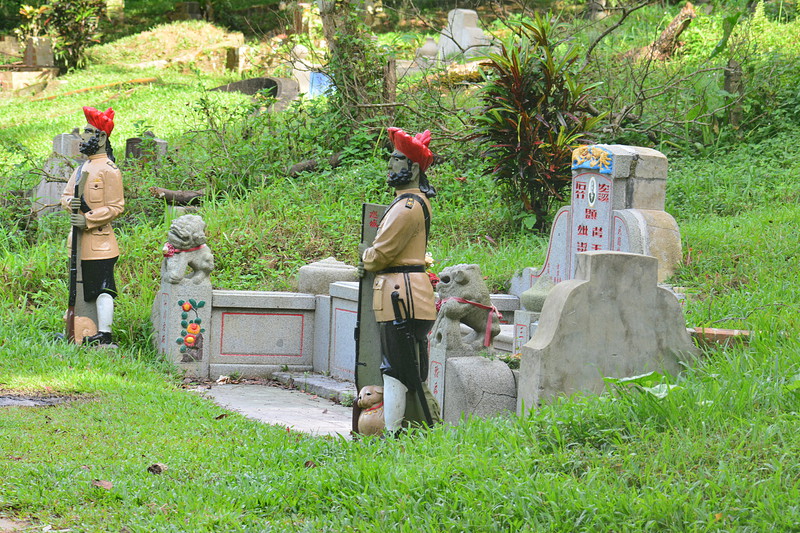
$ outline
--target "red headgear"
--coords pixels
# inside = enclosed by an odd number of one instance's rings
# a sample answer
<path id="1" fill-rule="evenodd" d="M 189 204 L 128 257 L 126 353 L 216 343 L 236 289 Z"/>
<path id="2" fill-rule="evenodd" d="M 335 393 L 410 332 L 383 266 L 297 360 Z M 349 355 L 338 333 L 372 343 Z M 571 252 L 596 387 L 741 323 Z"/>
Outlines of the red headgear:
<path id="1" fill-rule="evenodd" d="M 83 107 L 83 110 L 88 123 L 92 126 L 105 132 L 109 137 L 114 127 L 113 119 L 115 114 L 113 108 L 108 108 L 104 113 L 92 107 Z"/>
<path id="2" fill-rule="evenodd" d="M 428 146 L 431 138 L 431 134 L 429 130 L 412 137 L 401 129 L 391 126 L 388 130 L 388 135 L 396 150 L 400 151 L 413 162 L 418 163 L 421 171 L 425 171 L 429 167 L 433 160 L 433 155 Z"/>

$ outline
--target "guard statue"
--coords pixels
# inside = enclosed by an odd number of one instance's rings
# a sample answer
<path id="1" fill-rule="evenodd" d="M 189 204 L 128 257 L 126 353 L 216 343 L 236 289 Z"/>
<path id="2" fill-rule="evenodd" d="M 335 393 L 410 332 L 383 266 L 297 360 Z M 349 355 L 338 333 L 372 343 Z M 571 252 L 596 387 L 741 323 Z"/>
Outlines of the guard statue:
<path id="1" fill-rule="evenodd" d="M 386 431 L 392 434 L 400 430 L 406 408 L 406 394 L 409 390 L 417 392 L 428 424 L 433 423 L 422 382 L 427 378 L 428 367 L 427 336 L 436 318 L 434 290 L 426 270 L 425 256 L 430 225 L 430 199 L 437 193 L 428 182 L 425 171 L 433 161 L 433 155 L 428 147 L 431 135 L 428 130 L 413 137 L 398 128 L 388 128 L 388 134 L 395 148 L 389 161 L 388 185 L 395 189 L 395 198 L 380 220 L 374 242 L 362 254 L 363 269 L 375 273 L 373 288 L 373 309 L 379 326 L 384 390 L 384 414 Z"/>
<path id="2" fill-rule="evenodd" d="M 80 152 L 89 157 L 76 170 L 69 179 L 61 198 L 62 207 L 70 211 L 72 230 L 70 237 L 71 258 L 70 271 L 70 305 L 66 316 L 69 340 L 86 344 L 109 345 L 113 343 L 111 326 L 113 320 L 114 302 L 117 292 L 114 275 L 114 267 L 119 255 L 119 250 L 111 223 L 124 211 L 124 200 L 121 174 L 114 161 L 113 151 L 109 139 L 114 126 L 114 111 L 110 108 L 103 112 L 91 107 L 83 107 L 87 123 L 81 134 Z M 85 317 L 75 317 L 75 303 L 78 282 L 82 285 L 83 301 L 96 306 L 97 324 L 87 325 Z M 83 335 L 93 330 L 97 333 Z M 78 270 L 82 279 L 78 280 Z"/>

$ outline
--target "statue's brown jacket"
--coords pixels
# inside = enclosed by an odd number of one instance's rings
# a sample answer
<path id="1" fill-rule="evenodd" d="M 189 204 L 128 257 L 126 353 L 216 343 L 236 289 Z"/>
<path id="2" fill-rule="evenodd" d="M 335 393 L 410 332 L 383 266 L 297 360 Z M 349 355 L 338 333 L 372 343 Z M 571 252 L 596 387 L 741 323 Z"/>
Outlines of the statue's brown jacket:
<path id="1" fill-rule="evenodd" d="M 119 250 L 111 222 L 124 211 L 124 195 L 121 174 L 117 166 L 104 154 L 94 154 L 83 166 L 82 171 L 88 171 L 88 177 L 79 183 L 79 190 L 90 210 L 84 214 L 88 226 L 81 234 L 80 260 L 108 259 L 119 256 Z M 76 175 L 80 167 L 71 176 L 62 194 L 61 201 L 62 207 L 70 211 L 69 202 L 74 196 Z M 70 231 L 70 247 L 72 235 Z"/>
<path id="2" fill-rule="evenodd" d="M 366 270 L 376 273 L 391 267 L 415 265 L 424 266 L 427 241 L 424 213 L 420 201 L 424 201 L 430 213 L 430 204 L 426 196 L 418 189 L 397 191 L 397 194 L 412 193 L 415 197 L 401 199 L 390 206 L 380 224 L 372 246 L 364 251 L 362 258 Z M 373 286 L 373 308 L 378 322 L 395 320 L 391 297 L 392 292 L 397 291 L 409 312 L 407 317 L 423 320 L 435 320 L 436 316 L 434 292 L 427 272 L 413 272 L 411 273 L 396 273 L 376 274 Z"/>

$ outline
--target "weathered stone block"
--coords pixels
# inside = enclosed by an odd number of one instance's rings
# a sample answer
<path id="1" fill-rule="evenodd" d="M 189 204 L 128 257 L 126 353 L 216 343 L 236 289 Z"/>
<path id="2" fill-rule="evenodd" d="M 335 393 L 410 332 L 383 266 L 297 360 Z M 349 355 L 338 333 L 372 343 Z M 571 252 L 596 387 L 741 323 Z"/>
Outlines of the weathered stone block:
<path id="1" fill-rule="evenodd" d="M 483 418 L 514 413 L 516 405 L 516 387 L 513 374 L 506 364 L 499 360 L 482 357 L 457 357 L 447 359 L 447 386 L 442 409 L 444 422 L 455 425 L 464 417 L 476 417 Z"/>
<path id="2" fill-rule="evenodd" d="M 601 393 L 604 388 L 604 377 L 622 378 L 654 371 L 676 374 L 697 352 L 689 337 L 678 301 L 670 292 L 657 286 L 657 259 L 648 256 L 611 251 L 578 253 L 578 267 L 574 279 L 559 284 L 551 291 L 544 305 L 538 327 L 531 340 L 523 347 L 518 398 L 518 413 L 533 408 L 558 395 L 568 395 L 579 392 Z"/>
<path id="3" fill-rule="evenodd" d="M 330 284 L 337 282 L 356 282 L 358 279 L 358 273 L 357 268 L 337 260 L 333 256 L 320 261 L 300 267 L 297 278 L 299 291 L 305 293 L 326 295 L 330 293 Z"/>

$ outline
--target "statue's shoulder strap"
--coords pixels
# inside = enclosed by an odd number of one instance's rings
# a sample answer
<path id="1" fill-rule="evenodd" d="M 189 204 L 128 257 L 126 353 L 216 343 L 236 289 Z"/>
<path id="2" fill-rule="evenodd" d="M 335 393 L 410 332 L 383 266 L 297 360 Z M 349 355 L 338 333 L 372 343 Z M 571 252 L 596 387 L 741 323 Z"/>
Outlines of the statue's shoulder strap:
<path id="1" fill-rule="evenodd" d="M 414 193 L 404 193 L 397 196 L 397 197 L 390 207 L 390 208 L 396 203 L 404 199 L 415 200 L 419 202 L 422 208 L 425 222 L 426 236 L 426 243 L 429 235 L 431 221 L 430 212 L 425 202 L 420 196 Z M 413 206 L 413 202 L 412 204 L 409 208 Z"/>

